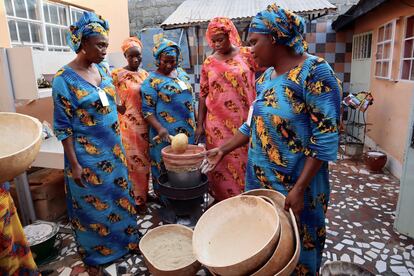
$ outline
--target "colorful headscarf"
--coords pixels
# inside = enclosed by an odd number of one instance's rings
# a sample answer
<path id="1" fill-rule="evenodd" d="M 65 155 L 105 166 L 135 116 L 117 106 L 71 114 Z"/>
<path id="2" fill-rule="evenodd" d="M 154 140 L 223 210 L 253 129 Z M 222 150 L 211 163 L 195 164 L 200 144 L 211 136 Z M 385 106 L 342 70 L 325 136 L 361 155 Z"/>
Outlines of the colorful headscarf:
<path id="1" fill-rule="evenodd" d="M 156 61 L 156 66 L 159 66 L 160 58 L 161 54 L 163 54 L 163 53 L 168 56 L 172 56 L 175 57 L 177 62 L 177 67 L 179 64 L 181 54 L 181 50 L 179 46 L 174 42 L 170 40 L 163 38 L 154 46 L 153 51 L 153 55 Z"/>
<path id="2" fill-rule="evenodd" d="M 109 23 L 99 15 L 92 12 L 84 12 L 83 15 L 77 22 L 70 26 L 69 31 L 66 36 L 67 42 L 70 47 L 73 51 L 78 52 L 83 37 L 85 38 L 91 36 L 100 34 L 106 36 L 108 36 L 109 27 Z"/>
<path id="3" fill-rule="evenodd" d="M 303 18 L 288 10 L 279 7 L 275 4 L 273 4 L 268 6 L 266 10 L 260 12 L 253 18 L 249 28 L 250 33 L 270 34 L 276 39 L 276 43 L 293 48 L 297 54 L 303 54 L 307 49 L 307 43 L 304 39 L 304 33 L 305 23 Z"/>
<path id="4" fill-rule="evenodd" d="M 142 52 L 142 48 L 143 46 L 141 41 L 136 37 L 130 37 L 126 39 L 125 39 L 122 44 L 121 47 L 123 53 L 124 53 L 129 49 L 133 47 L 137 47 L 139 48 L 139 52 Z"/>
<path id="5" fill-rule="evenodd" d="M 213 35 L 222 34 L 228 34 L 229 38 L 230 41 L 232 45 L 239 47 L 241 46 L 241 40 L 237 30 L 235 26 L 231 20 L 229 18 L 225 17 L 215 17 L 209 22 L 208 27 L 206 33 L 206 38 L 208 43 L 211 48 L 213 48 L 213 44 L 211 40 Z"/>

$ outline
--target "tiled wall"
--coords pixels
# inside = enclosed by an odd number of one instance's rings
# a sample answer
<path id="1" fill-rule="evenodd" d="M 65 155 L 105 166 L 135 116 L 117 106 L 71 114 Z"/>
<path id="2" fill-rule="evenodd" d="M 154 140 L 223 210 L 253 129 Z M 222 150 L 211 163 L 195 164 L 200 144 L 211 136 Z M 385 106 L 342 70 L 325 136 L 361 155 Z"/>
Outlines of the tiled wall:
<path id="1" fill-rule="evenodd" d="M 343 83 L 343 87 L 344 93 L 348 93 L 350 85 L 351 62 L 352 54 L 352 33 L 347 33 L 343 32 L 337 33 L 331 28 L 332 21 L 328 21 L 312 22 L 307 24 L 307 30 L 306 39 L 309 44 L 309 53 L 322 57 L 329 63 L 336 73 L 338 77 Z"/>
<path id="2" fill-rule="evenodd" d="M 187 71 L 192 79 L 194 79 L 194 90 L 198 101 L 198 97 L 200 90 L 200 80 L 201 66 L 204 60 L 211 52 L 211 50 L 205 38 L 206 28 L 199 28 L 198 33 L 198 38 L 197 33 L 195 28 L 188 28 L 188 35 L 190 51 L 190 60 L 192 65 L 193 65 L 191 69 Z M 198 48 L 197 46 L 198 43 Z"/>

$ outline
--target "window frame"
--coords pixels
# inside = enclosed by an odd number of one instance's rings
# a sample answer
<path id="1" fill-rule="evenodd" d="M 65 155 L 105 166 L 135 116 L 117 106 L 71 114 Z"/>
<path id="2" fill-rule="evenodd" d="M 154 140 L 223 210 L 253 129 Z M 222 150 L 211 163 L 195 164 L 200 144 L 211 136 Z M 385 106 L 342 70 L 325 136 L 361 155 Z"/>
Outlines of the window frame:
<path id="1" fill-rule="evenodd" d="M 26 18 L 16 16 L 16 11 L 15 2 L 12 0 L 10 0 L 12 7 L 13 11 L 13 15 L 8 15 L 6 9 L 5 10 L 7 24 L 8 26 L 10 42 L 12 46 L 26 46 L 39 47 L 43 47 L 44 45 L 42 42 L 38 43 L 37 42 L 33 42 L 33 37 L 32 33 L 31 24 L 39 24 L 42 32 L 42 22 L 41 15 L 39 15 L 40 19 L 36 20 L 37 19 L 30 19 L 29 14 L 27 0 L 24 0 L 25 8 Z M 30 42 L 24 41 L 21 40 L 20 33 L 18 26 L 19 21 L 20 22 L 27 23 L 29 27 L 28 28 L 28 33 L 30 38 Z M 14 22 L 15 28 L 16 28 L 17 40 L 13 40 L 10 31 L 9 23 L 10 21 Z M 42 35 L 40 32 L 41 40 L 43 40 Z M 38 6 L 39 5 L 39 1 L 37 1 Z"/>
<path id="2" fill-rule="evenodd" d="M 392 19 L 394 20 L 389 21 L 384 24 L 379 26 L 377 29 L 377 38 L 375 44 L 375 67 L 374 74 L 375 78 L 387 80 L 391 80 L 392 78 L 392 69 L 394 50 L 395 39 L 396 27 L 396 19 Z M 385 47 L 383 46 L 389 43 L 390 45 L 390 54 L 389 58 L 385 59 L 381 57 L 381 59 L 378 59 L 377 54 L 378 56 L 378 45 L 383 45 L 381 56 L 384 52 Z M 379 31 L 383 26 L 384 28 L 384 39 L 385 39 L 385 34 L 386 28 L 390 23 L 391 25 L 391 38 L 388 40 L 382 40 L 381 42 L 378 41 L 380 34 L 379 36 Z M 376 75 L 378 63 L 379 61 L 381 65 L 381 68 L 384 62 L 388 62 L 389 64 L 388 69 L 387 76 Z"/>
<path id="3" fill-rule="evenodd" d="M 411 77 L 414 64 L 414 35 L 408 38 L 406 38 L 407 26 L 407 22 L 409 17 L 414 17 L 414 14 L 408 16 L 404 17 L 404 23 L 403 27 L 404 29 L 401 43 L 402 43 L 400 59 L 400 64 L 399 81 L 408 82 L 414 82 L 414 77 L 412 80 Z M 405 43 L 408 39 L 413 41 L 412 51 L 411 55 L 413 56 L 409 58 L 404 58 L 405 47 Z M 409 79 L 406 79 L 402 78 L 403 72 L 403 65 L 405 60 L 411 61 L 409 75 Z"/>
<path id="4" fill-rule="evenodd" d="M 76 20 L 71 20 L 73 19 L 72 16 L 72 12 L 81 12 L 88 11 L 83 9 L 82 9 L 78 7 L 73 6 L 69 6 L 69 12 L 68 17 L 69 15 L 70 24 L 72 24 L 76 22 Z"/>
<path id="5" fill-rule="evenodd" d="M 66 49 L 69 51 L 69 46 L 66 45 L 66 41 L 65 32 L 62 32 L 62 30 L 66 31 L 68 27 L 71 23 L 69 19 L 69 7 L 70 6 L 59 3 L 51 1 L 46 1 L 44 0 L 42 8 L 46 5 L 47 6 L 48 14 L 49 19 L 51 16 L 50 6 L 54 6 L 57 7 L 57 11 L 58 21 L 60 21 L 60 15 L 59 8 L 62 7 L 66 10 L 66 16 L 65 20 L 68 25 L 63 25 L 54 23 L 46 22 L 46 17 L 44 16 L 45 33 L 46 43 L 48 47 L 49 50 Z M 53 40 L 49 43 L 47 34 L 48 32 L 48 27 L 51 28 L 57 28 L 59 29 L 59 35 L 60 41 L 59 45 L 55 44 L 54 41 L 53 33 L 50 34 L 51 40 Z M 53 32 L 52 31 L 50 28 L 50 32 Z"/>
<path id="6" fill-rule="evenodd" d="M 66 35 L 62 30 L 66 31 L 71 24 L 73 24 L 72 19 L 72 11 L 83 12 L 89 9 L 83 9 L 79 7 L 61 3 L 50 0 L 36 0 L 36 9 L 39 19 L 31 19 L 29 15 L 29 7 L 27 3 L 28 0 L 24 0 L 25 8 L 26 18 L 16 16 L 15 0 L 10 0 L 13 11 L 13 15 L 9 15 L 5 9 L 6 20 L 9 33 L 10 44 L 14 47 L 32 47 L 39 50 L 50 51 L 70 51 L 69 45 L 63 45 L 66 44 Z M 47 8 L 48 16 L 50 19 L 50 6 L 56 6 L 57 8 L 58 18 L 59 24 L 47 22 L 44 10 L 45 5 Z M 18 22 L 24 22 L 28 24 L 29 28 L 28 27 L 30 42 L 22 41 L 20 32 L 18 26 Z M 51 40 L 49 45 L 47 33 L 47 27 L 54 28 L 59 28 L 59 36 L 60 40 L 58 45 L 54 45 L 54 40 L 52 30 L 50 34 Z M 31 28 L 30 24 L 38 24 L 40 28 L 40 43 L 33 42 L 32 28 Z M 66 25 L 60 25 L 60 16 L 59 7 L 65 8 L 66 12 Z M 17 40 L 12 39 L 11 29 L 9 25 L 9 21 L 13 22 L 15 26 L 17 36 Z"/>
<path id="7" fill-rule="evenodd" d="M 373 33 L 374 32 L 371 31 L 367 32 L 361 33 L 353 35 L 352 50 L 352 60 L 359 61 L 367 60 L 371 60 L 373 55 L 372 47 L 373 41 Z M 355 43 L 355 40 L 360 39 L 362 38 L 371 39 L 371 43 L 370 44 L 368 43 L 366 44 L 366 48 L 361 51 L 360 47 L 362 43 Z M 368 53 L 369 51 L 369 57 L 363 53 Z M 364 40 L 367 41 L 369 40 Z"/>

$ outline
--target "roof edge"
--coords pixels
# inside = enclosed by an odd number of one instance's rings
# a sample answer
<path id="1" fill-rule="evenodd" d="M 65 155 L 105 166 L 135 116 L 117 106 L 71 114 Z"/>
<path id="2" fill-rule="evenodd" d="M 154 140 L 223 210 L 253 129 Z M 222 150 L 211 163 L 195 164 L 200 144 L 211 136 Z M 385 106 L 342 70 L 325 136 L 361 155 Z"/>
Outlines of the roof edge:
<path id="1" fill-rule="evenodd" d="M 354 23 L 357 19 L 378 7 L 388 1 L 389 0 L 363 0 L 358 3 L 359 4 L 354 5 L 347 11 L 343 14 L 338 17 L 332 24 L 332 28 L 336 31 L 340 31 L 348 27 Z"/>
<path id="2" fill-rule="evenodd" d="M 200 25 L 204 24 L 209 22 L 211 20 L 201 20 L 192 22 L 172 23 L 164 23 L 169 19 L 167 18 L 164 22 L 160 24 L 160 27 L 164 29 L 171 29 L 182 28 Z M 309 14 L 321 13 L 324 12 L 327 14 L 328 12 L 336 10 L 337 8 L 336 6 L 332 5 L 333 7 L 326 8 L 322 9 L 316 9 L 301 11 L 295 11 L 295 13 L 301 15 L 301 16 L 305 16 Z M 247 21 L 251 20 L 254 16 L 249 16 L 247 17 L 243 17 L 229 18 L 233 21 Z"/>

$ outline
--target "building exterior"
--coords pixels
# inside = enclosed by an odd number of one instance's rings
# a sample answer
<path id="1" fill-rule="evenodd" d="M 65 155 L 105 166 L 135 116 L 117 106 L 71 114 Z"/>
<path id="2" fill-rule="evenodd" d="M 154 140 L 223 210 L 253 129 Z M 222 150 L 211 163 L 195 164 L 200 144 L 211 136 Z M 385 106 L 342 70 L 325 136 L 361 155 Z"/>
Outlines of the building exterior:
<path id="1" fill-rule="evenodd" d="M 117 1 L 116 6 L 117 12 L 113 13 L 114 3 L 110 0 L 94 0 L 90 1 L 84 0 L 50 1 L 42 0 L 28 0 L 24 1 L 10 0 L 5 0 L 0 2 L 0 28 L 2 31 L 0 34 L 0 47 L 25 46 L 32 46 L 38 49 L 47 49 L 55 51 L 68 50 L 64 37 L 64 33 L 68 26 L 79 18 L 84 10 L 89 11 L 94 11 L 102 16 L 109 21 L 111 30 L 109 38 L 110 40 L 109 52 L 118 51 L 122 41 L 129 36 L 128 1 L 126 0 Z"/>
<path id="2" fill-rule="evenodd" d="M 153 0 L 149 1 L 137 0 L 129 0 L 128 2 L 129 10 L 129 18 L 131 35 L 136 35 L 140 33 L 142 29 L 148 28 L 159 27 L 164 20 L 177 9 L 177 7 L 185 0 Z"/>
<path id="3" fill-rule="evenodd" d="M 110 25 L 109 44 L 108 53 L 120 52 L 120 47 L 122 42 L 129 34 L 128 4 L 127 0 L 116 0 L 116 13 L 114 13 L 114 1 L 108 0 L 74 0 L 60 1 L 32 0 L 5 0 L 0 2 L 0 48 L 23 47 L 33 47 L 34 51 L 68 52 L 61 55 L 69 55 L 70 51 L 65 40 L 65 31 L 71 23 L 77 20 L 84 10 L 90 11 L 94 11 L 102 16 L 109 21 Z M 50 96 L 41 98 L 28 102 L 27 101 L 17 102 L 16 107 L 17 112 L 24 113 L 35 117 L 42 121 L 45 120 L 49 122 L 53 122 L 53 106 L 52 99 Z M 47 67 L 48 60 L 45 60 L 43 67 Z M 21 76 L 23 81 L 25 76 Z M 5 93 L 5 91 L 0 91 L 0 93 Z"/>
<path id="4" fill-rule="evenodd" d="M 367 110 L 367 120 L 369 131 L 367 132 L 366 143 L 370 148 L 383 150 L 388 156 L 388 167 L 395 176 L 400 177 L 402 172 L 402 168 L 407 140 L 412 136 L 411 128 L 409 124 L 413 107 L 414 79 L 414 59 L 413 54 L 414 32 L 414 5 L 409 1 L 400 1 L 396 0 L 380 1 L 361 0 L 358 4 L 336 20 L 333 25 L 338 34 L 351 32 L 354 44 L 351 62 L 350 92 L 358 92 L 358 88 L 364 87 L 371 92 L 374 98 L 374 104 Z"/>

